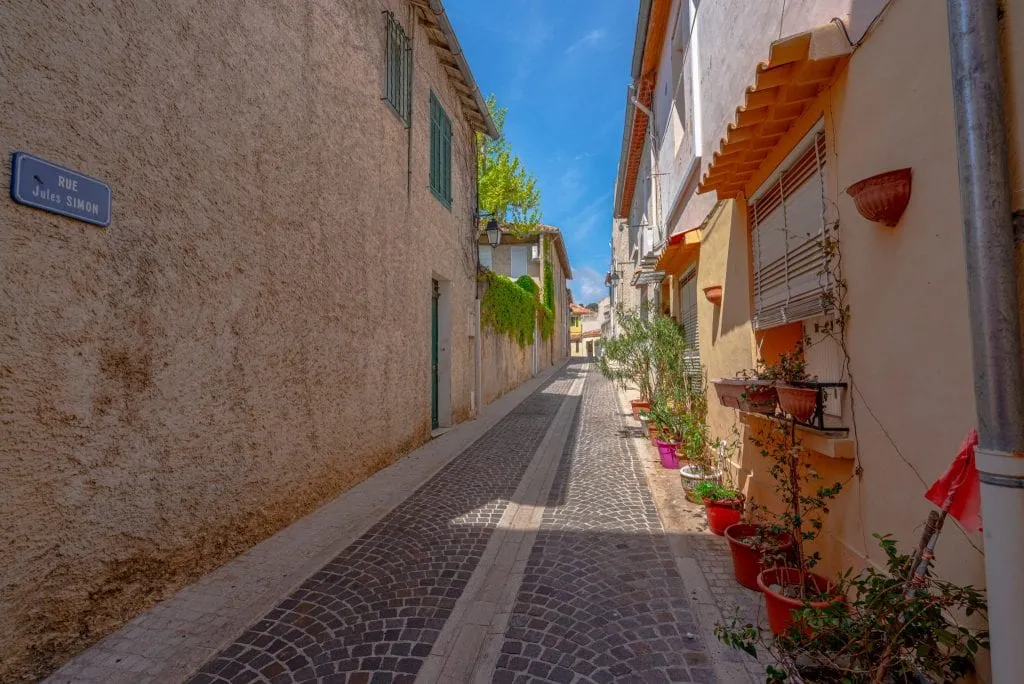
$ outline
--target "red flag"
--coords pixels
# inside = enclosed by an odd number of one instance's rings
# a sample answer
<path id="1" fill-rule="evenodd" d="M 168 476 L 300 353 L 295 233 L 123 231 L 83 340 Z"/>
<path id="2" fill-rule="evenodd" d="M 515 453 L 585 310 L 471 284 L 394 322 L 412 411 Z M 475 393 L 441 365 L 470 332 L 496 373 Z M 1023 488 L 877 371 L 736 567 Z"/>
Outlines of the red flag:
<path id="1" fill-rule="evenodd" d="M 975 448 L 978 443 L 978 435 L 976 430 L 972 430 L 965 440 L 950 467 L 928 491 L 924 497 L 957 519 L 965 529 L 977 532 L 982 531 L 982 520 L 980 506 L 980 484 L 975 462 Z"/>

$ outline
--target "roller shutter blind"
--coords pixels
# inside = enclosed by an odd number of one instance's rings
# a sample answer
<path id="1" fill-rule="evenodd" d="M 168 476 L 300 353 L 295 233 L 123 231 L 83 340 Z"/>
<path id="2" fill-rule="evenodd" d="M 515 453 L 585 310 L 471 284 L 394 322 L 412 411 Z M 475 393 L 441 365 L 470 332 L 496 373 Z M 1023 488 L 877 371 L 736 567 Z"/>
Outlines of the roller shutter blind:
<path id="1" fill-rule="evenodd" d="M 697 309 L 697 288 L 696 269 L 691 269 L 684 277 L 680 285 L 680 311 L 682 324 L 686 342 L 686 350 L 683 357 L 685 371 L 691 378 L 699 379 L 701 374 L 701 367 L 699 347 L 699 335 Z"/>
<path id="2" fill-rule="evenodd" d="M 824 244 L 824 199 L 825 138 L 823 132 L 816 132 L 807 148 L 783 171 L 751 205 L 752 236 L 754 256 L 754 292 L 755 308 L 753 324 L 755 329 L 765 329 L 811 318 L 824 313 L 829 280 Z"/>

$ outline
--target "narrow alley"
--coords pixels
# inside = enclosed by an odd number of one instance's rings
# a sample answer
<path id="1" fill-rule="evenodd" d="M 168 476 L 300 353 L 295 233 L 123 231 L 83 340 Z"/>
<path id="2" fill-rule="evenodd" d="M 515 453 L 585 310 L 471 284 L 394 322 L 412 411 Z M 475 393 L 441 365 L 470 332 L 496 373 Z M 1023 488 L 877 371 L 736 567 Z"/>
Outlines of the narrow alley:
<path id="1" fill-rule="evenodd" d="M 694 527 L 693 534 L 670 534 L 679 524 L 660 520 L 655 498 L 682 500 L 677 471 L 648 474 L 653 451 L 640 438 L 615 386 L 589 362 L 573 362 L 505 397 L 480 419 L 458 427 L 150 611 L 72 660 L 50 682 L 395 682 L 737 682 L 757 674 L 734 652 L 724 652 L 710 633 L 719 610 L 710 599 L 729 600 L 698 571 L 700 557 L 681 557 L 687 547 L 705 555 L 722 554 L 722 540 Z M 704 541 L 686 544 L 687 535 Z"/>

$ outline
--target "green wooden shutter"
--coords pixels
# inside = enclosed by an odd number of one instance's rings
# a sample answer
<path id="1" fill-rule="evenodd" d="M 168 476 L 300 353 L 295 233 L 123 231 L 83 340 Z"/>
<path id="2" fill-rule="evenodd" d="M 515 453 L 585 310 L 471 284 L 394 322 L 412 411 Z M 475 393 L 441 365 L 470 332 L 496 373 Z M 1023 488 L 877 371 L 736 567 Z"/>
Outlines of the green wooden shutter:
<path id="1" fill-rule="evenodd" d="M 452 152 L 451 145 L 451 121 L 432 91 L 430 101 L 431 134 L 430 143 L 430 186 L 433 193 L 446 207 L 450 208 L 452 201 L 451 174 L 452 174 L 451 163 Z"/>

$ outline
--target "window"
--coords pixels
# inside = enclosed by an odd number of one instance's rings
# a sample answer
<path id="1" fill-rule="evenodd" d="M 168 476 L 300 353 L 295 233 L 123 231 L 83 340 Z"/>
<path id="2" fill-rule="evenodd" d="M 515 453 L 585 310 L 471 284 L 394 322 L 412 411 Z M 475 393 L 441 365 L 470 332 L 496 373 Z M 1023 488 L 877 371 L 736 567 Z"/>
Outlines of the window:
<path id="1" fill-rule="evenodd" d="M 432 91 L 430 101 L 431 136 L 430 141 L 430 187 L 435 196 L 450 210 L 452 201 L 451 186 L 451 121 Z"/>
<path id="2" fill-rule="evenodd" d="M 825 310 L 825 295 L 829 288 L 827 263 L 824 247 L 825 205 L 823 196 L 825 155 L 824 133 L 816 129 L 806 147 L 799 148 L 794 160 L 760 188 L 750 208 L 754 262 L 754 328 L 760 330 L 820 316 Z"/>
<path id="3" fill-rule="evenodd" d="M 529 246 L 511 246 L 511 259 L 510 276 L 514 279 L 528 274 L 527 269 Z"/>
<path id="4" fill-rule="evenodd" d="M 683 356 L 685 371 L 690 378 L 699 382 L 702 373 L 699 349 L 699 336 L 697 306 L 697 287 L 696 268 L 691 268 L 681 281 L 680 288 L 680 308 L 681 318 L 686 344 L 686 349 Z"/>
<path id="5" fill-rule="evenodd" d="M 492 261 L 492 248 L 488 245 L 478 245 L 479 257 L 479 262 L 481 266 L 490 270 L 493 270 Z"/>
<path id="6" fill-rule="evenodd" d="M 402 27 L 395 19 L 391 12 L 385 12 L 386 43 L 385 48 L 386 71 L 385 94 L 384 98 L 408 127 L 411 121 L 412 52 L 409 41 Z"/>

